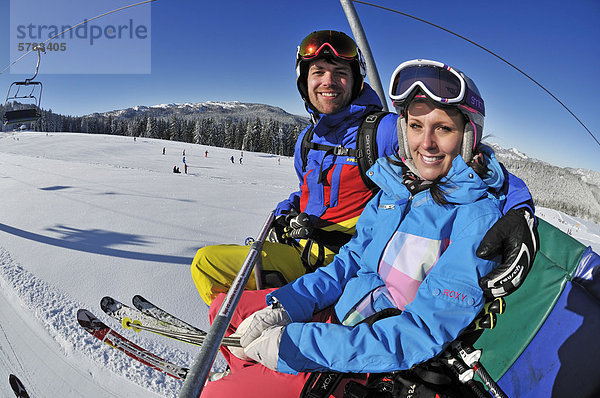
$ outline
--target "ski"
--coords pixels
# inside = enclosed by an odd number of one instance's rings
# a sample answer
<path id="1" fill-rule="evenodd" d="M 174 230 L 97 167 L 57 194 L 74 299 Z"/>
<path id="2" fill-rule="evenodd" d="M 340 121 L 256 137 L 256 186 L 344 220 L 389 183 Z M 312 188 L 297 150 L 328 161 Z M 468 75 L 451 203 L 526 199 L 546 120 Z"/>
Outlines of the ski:
<path id="1" fill-rule="evenodd" d="M 131 329 L 136 332 L 144 330 L 170 338 L 191 344 L 200 345 L 204 342 L 206 332 L 192 326 L 165 312 L 173 320 L 177 320 L 179 324 L 185 324 L 188 326 L 183 326 L 175 325 L 162 319 L 169 319 L 164 317 L 158 319 L 139 310 L 139 309 L 130 307 L 110 297 L 104 297 L 101 301 L 101 307 L 108 315 L 119 321 L 125 329 Z M 239 338 L 231 338 L 225 337 L 222 343 L 229 346 L 240 346 L 239 342 Z M 188 330 L 192 327 L 193 331 Z"/>
<path id="2" fill-rule="evenodd" d="M 23 384 L 18 377 L 13 374 L 9 374 L 9 382 L 12 389 L 16 397 L 21 398 L 29 398 L 29 396 Z"/>
<path id="3" fill-rule="evenodd" d="M 193 332 L 186 328 L 176 326 L 170 323 L 146 314 L 136 308 L 130 307 L 109 296 L 102 298 L 100 305 L 103 311 L 116 320 L 126 329 L 131 329 L 136 332 L 144 330 L 148 331 L 188 343 L 199 345 L 203 342 L 203 337 L 205 333 L 199 330 L 199 332 Z"/>
<path id="4" fill-rule="evenodd" d="M 137 332 L 138 332 L 142 329 L 137 326 L 143 326 L 167 332 L 190 332 L 190 330 L 173 324 L 173 323 L 159 319 L 153 316 L 145 314 L 137 308 L 133 308 L 111 297 L 107 296 L 101 299 L 100 305 L 102 310 L 108 315 L 120 322 L 125 329 L 132 329 Z"/>
<path id="5" fill-rule="evenodd" d="M 180 319 L 166 311 L 160 308 L 146 299 L 140 295 L 135 295 L 132 299 L 133 306 L 145 314 L 157 319 L 188 330 L 194 332 L 201 334 L 205 334 L 205 332 L 201 330 Z"/>
<path id="6" fill-rule="evenodd" d="M 78 323 L 88 332 L 95 337 L 113 348 L 121 351 L 130 357 L 154 369 L 180 380 L 184 380 L 187 375 L 188 369 L 179 366 L 169 362 L 130 341 L 116 332 L 87 310 L 83 309 L 79 309 L 77 315 Z"/>

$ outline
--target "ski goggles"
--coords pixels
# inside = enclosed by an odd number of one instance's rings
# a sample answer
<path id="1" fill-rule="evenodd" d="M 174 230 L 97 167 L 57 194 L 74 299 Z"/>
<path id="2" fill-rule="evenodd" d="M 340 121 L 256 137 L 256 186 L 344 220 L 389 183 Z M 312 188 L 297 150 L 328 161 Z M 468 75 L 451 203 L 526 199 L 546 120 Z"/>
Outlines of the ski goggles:
<path id="1" fill-rule="evenodd" d="M 337 57 L 347 60 L 352 60 L 358 57 L 358 48 L 355 42 L 348 36 L 342 32 L 327 30 L 313 32 L 305 37 L 298 48 L 298 57 L 307 60 L 317 57 L 324 49 L 332 52 Z"/>
<path id="2" fill-rule="evenodd" d="M 405 62 L 398 66 L 392 75 L 389 90 L 389 95 L 395 106 L 402 106 L 406 100 L 410 98 L 415 88 L 419 87 L 432 100 L 444 105 L 459 104 L 470 106 L 483 115 L 485 115 L 484 102 L 478 94 L 469 88 L 469 82 L 459 73 L 449 66 L 436 61 L 424 60 L 413 60 Z"/>

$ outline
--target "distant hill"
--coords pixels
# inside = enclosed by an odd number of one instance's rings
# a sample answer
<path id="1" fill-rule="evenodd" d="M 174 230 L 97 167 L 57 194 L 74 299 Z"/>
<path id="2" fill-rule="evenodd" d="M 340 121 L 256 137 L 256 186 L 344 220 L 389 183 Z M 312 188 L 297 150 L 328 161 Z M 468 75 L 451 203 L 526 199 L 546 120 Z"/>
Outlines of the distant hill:
<path id="1" fill-rule="evenodd" d="M 129 119 L 146 116 L 157 118 L 168 118 L 174 116 L 183 119 L 207 118 L 236 120 L 249 118 L 253 119 L 258 118 L 262 120 L 267 120 L 271 119 L 284 124 L 309 125 L 309 118 L 291 114 L 278 107 L 263 104 L 251 103 L 244 103 L 236 101 L 230 102 L 217 102 L 209 101 L 200 103 L 168 104 L 162 104 L 150 106 L 138 106 L 101 113 L 95 113 L 87 116 L 99 116 Z"/>
<path id="2" fill-rule="evenodd" d="M 493 148 L 499 161 L 503 163 L 510 172 L 525 181 L 531 192 L 536 205 L 561 211 L 570 215 L 600 223 L 600 173 L 595 171 L 583 169 L 563 168 L 529 157 L 514 148 L 508 149 L 503 148 L 497 144 L 490 144 Z"/>

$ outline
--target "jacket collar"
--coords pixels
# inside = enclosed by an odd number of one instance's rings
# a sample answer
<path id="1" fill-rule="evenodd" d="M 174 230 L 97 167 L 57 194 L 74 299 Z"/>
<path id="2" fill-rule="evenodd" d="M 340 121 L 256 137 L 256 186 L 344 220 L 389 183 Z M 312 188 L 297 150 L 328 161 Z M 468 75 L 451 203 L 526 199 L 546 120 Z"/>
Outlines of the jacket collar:
<path id="1" fill-rule="evenodd" d="M 451 168 L 447 175 L 441 181 L 447 184 L 443 187 L 446 199 L 451 203 L 461 204 L 470 203 L 478 199 L 487 195 L 488 189 L 497 190 L 501 187 L 504 181 L 504 176 L 500 166 L 491 150 L 484 150 L 484 155 L 488 169 L 491 171 L 485 176 L 483 180 L 477 175 L 471 167 L 467 166 L 461 156 L 458 156 L 453 160 Z M 376 163 L 369 171 L 370 177 L 386 194 L 391 195 L 399 199 L 404 198 L 410 195 L 409 191 L 404 185 L 402 179 L 402 165 L 390 163 L 387 158 L 379 158 Z"/>

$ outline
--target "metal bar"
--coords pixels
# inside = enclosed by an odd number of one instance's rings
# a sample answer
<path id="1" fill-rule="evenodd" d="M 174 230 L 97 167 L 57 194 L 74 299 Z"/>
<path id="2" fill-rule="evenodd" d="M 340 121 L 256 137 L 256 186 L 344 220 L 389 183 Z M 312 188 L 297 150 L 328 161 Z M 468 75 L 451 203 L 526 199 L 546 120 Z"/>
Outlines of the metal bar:
<path id="1" fill-rule="evenodd" d="M 271 212 L 262 228 L 259 236 L 256 241 L 252 243 L 250 250 L 225 299 L 207 334 L 204 342 L 194 362 L 189 371 L 181 391 L 178 398 L 198 398 L 202 391 L 211 369 L 221 342 L 225 334 L 242 293 L 251 274 L 254 265 L 261 252 L 262 244 L 265 240 L 270 226 L 274 218 L 274 213 Z"/>
<path id="2" fill-rule="evenodd" d="M 262 290 L 263 286 L 262 281 L 263 281 L 262 274 L 262 260 L 261 256 L 258 256 L 254 267 L 256 290 Z M 261 245 L 262 247 L 262 242 Z"/>
<path id="3" fill-rule="evenodd" d="M 388 111 L 387 98 L 381 83 L 375 62 L 363 28 L 354 6 L 351 0 L 339 0 L 343 8 L 356 41 L 365 59 L 367 70 L 367 74 L 370 84 L 380 98 L 384 111 Z"/>

